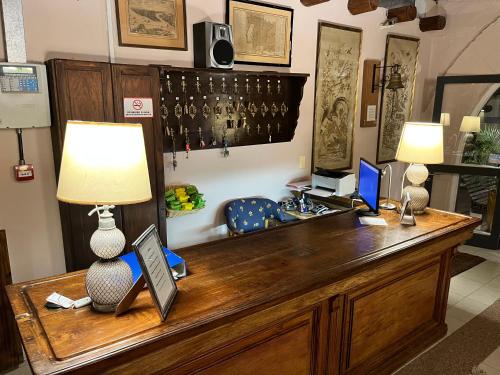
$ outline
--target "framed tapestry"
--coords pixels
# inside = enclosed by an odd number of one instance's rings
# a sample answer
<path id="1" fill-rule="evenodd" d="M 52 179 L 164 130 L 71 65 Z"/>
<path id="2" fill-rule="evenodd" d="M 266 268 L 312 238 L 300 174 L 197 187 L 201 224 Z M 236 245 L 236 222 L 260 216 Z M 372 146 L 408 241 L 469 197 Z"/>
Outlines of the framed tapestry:
<path id="1" fill-rule="evenodd" d="M 353 139 L 354 124 L 356 111 L 359 62 L 362 37 L 362 30 L 328 23 L 320 22 L 318 26 L 318 38 L 316 68 L 316 77 L 312 167 L 313 173 L 316 169 L 337 170 L 350 169 L 352 165 Z"/>
<path id="2" fill-rule="evenodd" d="M 235 50 L 235 63 L 244 64 L 266 65 L 291 67 L 291 59 L 293 18 L 294 10 L 290 8 L 247 0 L 227 0 L 226 7 L 226 22 L 232 26 L 233 34 L 233 42 Z"/>
<path id="3" fill-rule="evenodd" d="M 169 49 L 182 50 L 187 50 L 186 10 L 185 5 L 185 0 L 116 0 L 117 21 L 119 41 L 120 46 Z"/>
<path id="4" fill-rule="evenodd" d="M 414 89 L 419 46 L 419 39 L 410 37 L 394 35 L 387 35 L 385 59 L 384 67 L 396 65 L 400 65 L 400 71 L 404 88 L 396 90 L 388 90 L 382 87 L 377 150 L 377 163 L 380 164 L 395 161 L 395 157 L 404 123 L 411 118 L 414 93 Z M 384 68 L 383 76 L 387 76 L 389 72 Z"/>

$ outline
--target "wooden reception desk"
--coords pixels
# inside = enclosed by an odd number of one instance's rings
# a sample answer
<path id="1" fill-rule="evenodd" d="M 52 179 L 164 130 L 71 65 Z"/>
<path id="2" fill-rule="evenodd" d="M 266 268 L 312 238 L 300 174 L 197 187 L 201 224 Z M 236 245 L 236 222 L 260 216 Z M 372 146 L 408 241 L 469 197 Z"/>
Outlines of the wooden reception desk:
<path id="1" fill-rule="evenodd" d="M 451 261 L 457 245 L 470 238 L 478 219 L 428 209 L 428 214 L 418 217 L 415 227 L 400 226 L 396 212 L 383 212 L 389 226 L 361 226 L 355 213 L 350 212 L 335 216 L 325 216 L 252 234 L 240 236 L 183 249 L 177 252 L 187 260 L 190 276 L 178 282 L 179 293 L 167 321 L 161 323 L 148 292 L 143 290 L 129 313 L 121 317 L 95 313 L 88 309 L 51 311 L 43 307 L 45 299 L 53 290 L 74 299 L 84 297 L 84 271 L 8 287 L 8 292 L 30 365 L 36 374 L 76 373 L 91 374 L 183 374 L 195 372 L 205 374 L 387 374 L 446 333 L 445 321 Z"/>

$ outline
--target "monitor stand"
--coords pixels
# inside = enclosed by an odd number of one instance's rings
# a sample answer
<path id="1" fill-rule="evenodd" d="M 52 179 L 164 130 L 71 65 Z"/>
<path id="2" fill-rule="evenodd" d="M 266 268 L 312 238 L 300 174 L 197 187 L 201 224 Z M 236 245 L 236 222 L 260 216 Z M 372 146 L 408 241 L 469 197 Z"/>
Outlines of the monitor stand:
<path id="1" fill-rule="evenodd" d="M 375 212 L 371 210 L 368 208 L 361 208 L 356 211 L 358 215 L 363 216 L 369 216 L 373 217 L 381 215 L 380 214 L 380 213 Z"/>

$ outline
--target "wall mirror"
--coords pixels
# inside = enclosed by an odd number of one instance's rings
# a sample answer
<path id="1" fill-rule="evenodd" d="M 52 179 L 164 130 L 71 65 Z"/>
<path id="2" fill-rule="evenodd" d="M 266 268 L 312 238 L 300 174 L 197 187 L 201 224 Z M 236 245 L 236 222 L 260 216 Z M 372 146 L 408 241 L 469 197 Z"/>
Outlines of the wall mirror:
<path id="1" fill-rule="evenodd" d="M 481 218 L 483 222 L 474 230 L 474 236 L 468 244 L 494 249 L 500 248 L 500 206 L 497 194 L 500 187 L 500 75 L 479 75 L 475 76 L 448 76 L 438 77 L 433 117 L 433 122 L 444 122 L 444 140 L 445 160 L 443 164 L 430 166 L 431 177 L 428 183 L 428 187 L 431 193 L 431 207 L 452 211 Z"/>

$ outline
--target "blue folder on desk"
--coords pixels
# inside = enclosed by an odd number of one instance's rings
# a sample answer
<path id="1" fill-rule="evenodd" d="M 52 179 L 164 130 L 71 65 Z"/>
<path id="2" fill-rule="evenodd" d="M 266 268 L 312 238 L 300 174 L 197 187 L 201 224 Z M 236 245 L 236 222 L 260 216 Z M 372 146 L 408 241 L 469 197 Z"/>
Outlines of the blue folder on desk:
<path id="1" fill-rule="evenodd" d="M 180 278 L 186 276 L 186 268 L 184 259 L 172 252 L 166 247 L 162 247 L 167 259 L 170 268 L 174 270 L 177 274 L 174 278 Z M 132 251 L 120 257 L 123 260 L 128 263 L 132 271 L 134 284 L 142 274 L 142 271 L 135 252 Z"/>

